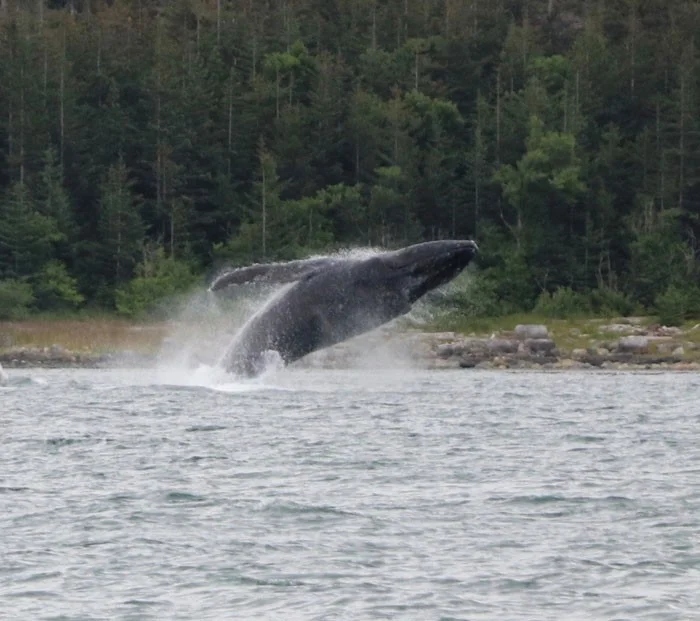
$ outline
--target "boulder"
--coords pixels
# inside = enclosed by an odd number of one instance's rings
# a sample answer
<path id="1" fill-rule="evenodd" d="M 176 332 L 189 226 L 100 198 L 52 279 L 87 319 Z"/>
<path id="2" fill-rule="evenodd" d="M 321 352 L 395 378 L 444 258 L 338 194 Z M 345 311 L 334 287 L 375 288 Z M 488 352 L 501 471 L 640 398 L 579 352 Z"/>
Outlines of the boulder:
<path id="1" fill-rule="evenodd" d="M 648 353 L 649 349 L 649 340 L 647 336 L 635 335 L 633 336 L 624 336 L 620 338 L 616 349 L 618 352 L 640 354 Z"/>
<path id="2" fill-rule="evenodd" d="M 64 347 L 60 345 L 54 344 L 44 351 L 47 353 L 47 358 L 54 360 L 59 360 L 63 359 L 72 358 L 72 354 Z"/>
<path id="3" fill-rule="evenodd" d="M 495 354 L 512 353 L 517 353 L 519 344 L 517 341 L 510 339 L 503 339 L 495 338 L 493 339 L 489 339 L 486 343 L 486 349 L 490 352 Z"/>
<path id="4" fill-rule="evenodd" d="M 459 361 L 459 367 L 464 368 L 474 368 L 485 362 L 483 357 L 471 354 L 467 354 L 469 355 L 462 356 Z"/>
<path id="5" fill-rule="evenodd" d="M 454 342 L 439 344 L 436 349 L 437 356 L 441 358 L 448 358 L 454 356 L 459 356 L 475 354 L 483 358 L 486 354 L 507 353 L 511 353 L 517 351 L 517 342 L 512 341 L 505 339 L 492 339 L 472 337 L 468 337 Z"/>
<path id="6" fill-rule="evenodd" d="M 668 355 L 672 353 L 676 348 L 678 344 L 671 342 L 660 342 L 656 347 L 656 353 L 663 355 Z"/>
<path id="7" fill-rule="evenodd" d="M 539 324 L 518 324 L 515 328 L 515 333 L 516 337 L 523 340 L 526 339 L 545 339 L 549 337 L 548 329 L 545 325 Z"/>
<path id="8" fill-rule="evenodd" d="M 454 343 L 444 343 L 437 346 L 436 353 L 439 358 L 447 358 L 453 356 L 456 352 Z"/>
<path id="9" fill-rule="evenodd" d="M 488 344 L 490 339 L 484 338 L 469 337 L 462 340 L 462 352 L 485 352 L 488 348 Z"/>
<path id="10" fill-rule="evenodd" d="M 555 348 L 555 344 L 553 340 L 548 338 L 528 338 L 523 343 L 525 349 L 534 354 L 552 354 Z"/>

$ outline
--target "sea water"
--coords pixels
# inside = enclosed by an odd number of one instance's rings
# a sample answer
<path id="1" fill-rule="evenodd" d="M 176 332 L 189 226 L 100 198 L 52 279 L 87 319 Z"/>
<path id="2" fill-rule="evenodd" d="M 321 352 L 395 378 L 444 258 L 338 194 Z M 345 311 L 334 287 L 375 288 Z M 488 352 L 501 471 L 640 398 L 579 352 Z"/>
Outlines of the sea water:
<path id="1" fill-rule="evenodd" d="M 208 367 L 186 370 L 10 370 L 0 390 L 0 620 L 439 619 L 539 620 L 604 619 L 700 619 L 700 377 L 696 374 L 650 373 L 450 371 L 368 368 L 345 371 L 286 369 L 241 382 Z"/>

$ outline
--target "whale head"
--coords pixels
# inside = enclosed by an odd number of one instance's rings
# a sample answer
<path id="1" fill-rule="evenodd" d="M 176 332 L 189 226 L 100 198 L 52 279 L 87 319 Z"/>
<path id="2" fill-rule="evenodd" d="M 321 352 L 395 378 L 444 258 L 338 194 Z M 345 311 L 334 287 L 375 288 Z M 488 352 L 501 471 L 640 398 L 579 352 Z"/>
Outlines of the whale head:
<path id="1" fill-rule="evenodd" d="M 387 253 L 381 257 L 385 265 L 398 276 L 402 279 L 409 302 L 414 302 L 433 289 L 452 280 L 466 267 L 478 252 L 478 245 L 473 240 L 442 240 L 417 244 L 403 249 Z"/>

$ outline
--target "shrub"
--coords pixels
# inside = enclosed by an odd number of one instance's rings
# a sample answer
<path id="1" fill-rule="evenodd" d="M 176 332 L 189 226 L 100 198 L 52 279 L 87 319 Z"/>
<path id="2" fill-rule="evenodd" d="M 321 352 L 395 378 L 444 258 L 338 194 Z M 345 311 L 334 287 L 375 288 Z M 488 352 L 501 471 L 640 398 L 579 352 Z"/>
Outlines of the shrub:
<path id="1" fill-rule="evenodd" d="M 687 312 L 686 318 L 693 317 L 695 318 L 700 317 L 700 285 L 694 285 L 687 290 L 688 299 L 688 303 Z"/>
<path id="2" fill-rule="evenodd" d="M 441 301 L 441 305 L 447 310 L 467 317 L 490 317 L 502 314 L 502 310 L 496 290 L 496 283 L 491 280 L 480 275 L 475 275 L 467 281 L 463 287 L 448 291 Z"/>
<path id="3" fill-rule="evenodd" d="M 34 280 L 34 291 L 37 308 L 41 310 L 63 310 L 68 309 L 73 310 L 83 303 L 84 297 L 78 292 L 76 280 L 70 276 L 64 264 L 56 260 L 48 262 Z"/>
<path id="4" fill-rule="evenodd" d="M 690 297 L 688 293 L 674 285 L 670 285 L 665 292 L 657 296 L 655 300 L 655 307 L 658 314 L 659 322 L 664 325 L 671 326 L 676 326 L 682 324 L 688 312 L 690 304 Z"/>
<path id="5" fill-rule="evenodd" d="M 603 287 L 591 291 L 589 295 L 590 307 L 594 314 L 604 316 L 627 316 L 632 314 L 636 311 L 636 306 L 629 296 L 614 289 Z"/>
<path id="6" fill-rule="evenodd" d="M 117 312 L 131 317 L 142 316 L 162 309 L 161 305 L 165 300 L 190 287 L 196 279 L 189 264 L 175 259 L 165 257 L 160 249 L 155 255 L 145 263 L 139 266 L 140 275 L 133 279 L 125 286 L 118 289 L 115 294 Z"/>
<path id="7" fill-rule="evenodd" d="M 504 263 L 499 267 L 487 270 L 488 278 L 491 281 L 501 316 L 531 310 L 536 300 L 537 291 L 534 283 L 532 273 L 524 259 L 516 255 L 506 257 Z"/>
<path id="8" fill-rule="evenodd" d="M 541 293 L 537 300 L 534 311 L 546 317 L 557 318 L 564 318 L 589 314 L 591 313 L 591 308 L 589 300 L 585 295 L 578 293 L 567 287 L 560 287 L 552 293 L 545 291 Z"/>
<path id="9" fill-rule="evenodd" d="M 31 286 L 24 282 L 11 279 L 6 280 L 0 280 L 0 319 L 5 320 L 10 320 L 19 319 L 27 315 L 29 311 L 29 307 L 33 304 L 34 298 Z"/>

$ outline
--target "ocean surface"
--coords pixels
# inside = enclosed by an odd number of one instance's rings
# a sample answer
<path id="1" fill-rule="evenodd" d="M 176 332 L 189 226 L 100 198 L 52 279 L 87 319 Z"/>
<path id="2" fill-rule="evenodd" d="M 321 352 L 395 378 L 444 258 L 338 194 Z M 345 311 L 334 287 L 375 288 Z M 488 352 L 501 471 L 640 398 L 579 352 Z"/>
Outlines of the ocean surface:
<path id="1" fill-rule="evenodd" d="M 347 371 L 286 369 L 253 381 L 235 382 L 207 371 L 121 370 L 8 370 L 9 382 L 0 387 L 0 620 L 133 620 L 384 619 L 447 620 L 700 619 L 700 378 L 699 374 L 562 372 L 430 371 L 376 368 Z"/>

